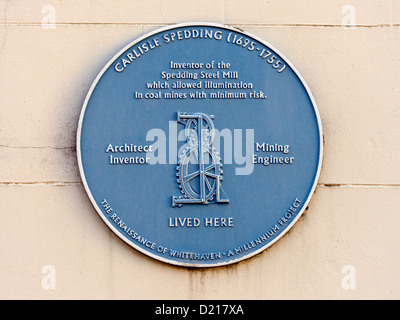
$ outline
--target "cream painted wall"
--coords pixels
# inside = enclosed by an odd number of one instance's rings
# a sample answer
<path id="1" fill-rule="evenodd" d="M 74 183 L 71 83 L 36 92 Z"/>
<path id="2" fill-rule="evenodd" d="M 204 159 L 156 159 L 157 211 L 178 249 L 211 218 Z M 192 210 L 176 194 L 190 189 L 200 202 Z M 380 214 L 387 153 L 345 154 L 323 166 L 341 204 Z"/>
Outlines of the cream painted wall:
<path id="1" fill-rule="evenodd" d="M 0 299 L 378 299 L 400 299 L 400 208 L 399 130 L 400 116 L 400 0 L 345 0 L 323 1 L 311 0 L 231 0 L 143 0 L 0 0 L 0 250 Z M 269 249 L 253 258 L 232 266 L 198 270 L 169 266 L 142 255 L 124 243 L 107 228 L 91 205 L 81 183 L 76 162 L 75 142 L 78 117 L 86 94 L 96 75 L 114 54 L 134 39 L 163 25 L 193 21 L 207 21 L 233 25 L 263 38 L 287 56 L 305 78 L 315 97 L 323 123 L 325 146 L 324 162 L 318 186 L 307 212 L 286 235 Z"/>

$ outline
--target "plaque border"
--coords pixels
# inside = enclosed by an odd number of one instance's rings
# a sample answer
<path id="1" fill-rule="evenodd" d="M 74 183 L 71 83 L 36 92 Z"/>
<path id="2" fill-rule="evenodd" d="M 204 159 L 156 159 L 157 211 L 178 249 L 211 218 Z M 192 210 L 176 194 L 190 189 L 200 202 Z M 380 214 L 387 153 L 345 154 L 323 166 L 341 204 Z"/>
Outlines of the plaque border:
<path id="1" fill-rule="evenodd" d="M 95 79 L 92 83 L 84 101 L 79 118 L 76 141 L 76 155 L 81 179 L 85 190 L 93 206 L 103 221 L 113 233 L 134 249 L 156 260 L 175 266 L 195 268 L 210 268 L 231 265 L 248 259 L 261 253 L 274 244 L 286 234 L 295 224 L 300 218 L 306 210 L 311 199 L 315 192 L 321 171 L 323 158 L 323 147 L 324 143 L 323 136 L 322 123 L 315 99 L 308 85 L 304 79 L 288 58 L 268 42 L 248 32 L 232 26 L 224 24 L 211 22 L 187 22 L 183 23 L 171 24 L 146 33 L 132 41 L 111 58 L 105 66 L 101 70 Z M 102 76 L 117 59 L 127 50 L 139 42 L 156 34 L 166 31 L 176 29 L 182 27 L 193 27 L 195 26 L 220 28 L 238 33 L 255 40 L 270 48 L 277 53 L 292 70 L 300 80 L 307 92 L 312 104 L 317 121 L 319 132 L 319 150 L 318 167 L 315 175 L 313 184 L 303 205 L 300 211 L 289 225 L 274 239 L 253 252 L 244 255 L 238 258 L 218 263 L 202 264 L 195 264 L 167 259 L 152 253 L 127 240 L 120 231 L 113 226 L 108 220 L 96 202 L 87 183 L 83 167 L 81 155 L 81 133 L 83 121 L 88 103 L 93 92 Z"/>

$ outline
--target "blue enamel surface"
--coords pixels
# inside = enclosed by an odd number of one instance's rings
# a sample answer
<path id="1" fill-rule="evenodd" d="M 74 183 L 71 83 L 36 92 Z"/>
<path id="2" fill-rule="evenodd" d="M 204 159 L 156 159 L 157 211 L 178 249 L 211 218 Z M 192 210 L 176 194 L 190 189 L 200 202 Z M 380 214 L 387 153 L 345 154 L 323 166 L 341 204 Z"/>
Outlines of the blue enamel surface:
<path id="1" fill-rule="evenodd" d="M 101 76 L 93 89 L 85 107 L 79 134 L 80 161 L 87 189 L 98 212 L 120 237 L 141 251 L 155 258 L 175 264 L 200 266 L 226 264 L 249 256 L 265 248 L 276 238 L 285 232 L 289 226 L 303 210 L 314 187 L 320 166 L 321 154 L 320 128 L 315 107 L 302 81 L 296 73 L 278 53 L 252 37 L 233 30 L 215 26 L 194 25 L 174 27 L 155 33 L 134 44 L 114 60 Z M 169 121 L 176 121 L 177 111 L 200 112 L 214 116 L 214 124 L 217 129 L 242 129 L 243 135 L 246 129 L 254 129 L 254 142 L 289 145 L 291 151 L 286 155 L 279 152 L 253 152 L 260 156 L 288 156 L 294 158 L 294 163 L 285 165 L 268 165 L 256 164 L 251 175 L 236 175 L 235 169 L 244 165 L 223 163 L 223 188 L 230 200 L 230 204 L 186 205 L 176 209 L 171 206 L 171 197 L 180 191 L 176 178 L 176 163 L 147 165 L 110 165 L 108 160 L 110 153 L 105 152 L 107 146 L 128 143 L 139 145 L 148 145 L 154 143 L 146 140 L 146 133 L 153 128 L 163 129 L 168 136 Z M 161 71 L 172 72 L 185 71 L 169 69 L 170 62 L 200 62 L 223 61 L 231 64 L 230 70 L 238 71 L 239 80 L 221 79 L 212 81 L 244 82 L 253 84 L 254 90 L 226 90 L 230 92 L 241 92 L 264 91 L 268 98 L 262 99 L 135 99 L 134 92 L 170 92 L 174 89 L 147 90 L 144 84 L 161 80 Z M 202 219 L 206 217 L 233 218 L 234 226 L 214 228 L 202 225 L 198 227 L 169 227 L 168 222 L 170 217 L 189 217 Z M 219 31 L 222 40 L 191 38 L 165 43 L 164 35 L 186 30 L 190 31 L 198 29 Z M 128 64 L 122 72 L 116 72 L 115 67 L 133 49 L 149 41 L 160 45 Z M 258 55 L 263 49 L 268 50 L 287 67 L 280 73 Z M 254 41 L 254 50 L 230 43 L 226 40 L 229 34 Z M 214 260 L 205 255 L 200 258 L 171 256 L 171 250 L 180 252 L 201 254 L 220 253 Z M 292 205 L 296 198 L 300 205 L 287 223 L 281 226 L 278 222 Z M 275 226 L 279 227 L 270 238 L 254 245 L 254 241 Z M 130 229 L 148 241 L 147 245 L 129 235 Z M 107 214 L 101 203 L 105 199 L 113 211 Z M 145 156 L 141 154 L 119 153 L 114 156 Z M 195 90 L 178 89 L 173 91 L 187 94 Z M 111 214 L 118 214 L 120 225 L 113 219 Z M 196 83 L 205 79 L 180 81 Z M 157 252 L 160 247 L 168 249 L 164 252 Z M 202 88 L 207 93 L 217 91 Z M 185 70 L 198 73 L 203 70 Z M 222 148 L 221 154 L 222 160 L 225 156 Z M 178 131 L 184 126 L 177 124 Z M 178 147 L 185 143 L 179 140 Z M 170 79 L 170 85 L 177 81 Z"/>

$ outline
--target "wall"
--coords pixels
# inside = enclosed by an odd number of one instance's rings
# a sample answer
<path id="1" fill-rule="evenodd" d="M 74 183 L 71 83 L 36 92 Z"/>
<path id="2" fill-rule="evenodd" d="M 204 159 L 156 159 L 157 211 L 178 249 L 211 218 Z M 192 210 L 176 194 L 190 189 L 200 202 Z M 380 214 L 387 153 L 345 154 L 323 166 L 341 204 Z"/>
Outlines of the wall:
<path id="1" fill-rule="evenodd" d="M 399 125 L 400 77 L 400 1 L 346 0 L 325 1 L 315 0 L 238 1 L 222 0 L 150 0 L 144 1 L 112 0 L 11 0 L 0 0 L 0 207 L 0 299 L 330 299 L 400 299 L 400 237 L 399 226 L 400 172 L 398 164 L 400 134 Z M 191 21 L 207 21 L 228 24 L 249 32 L 271 43 L 293 63 L 307 82 L 316 100 L 322 120 L 325 145 L 323 166 L 318 186 L 307 212 L 285 236 L 270 248 L 255 257 L 235 265 L 213 269 L 191 269 L 169 266 L 138 253 L 113 234 L 97 215 L 84 191 L 77 167 L 75 144 L 78 119 L 85 96 L 96 75 L 114 54 L 137 37 L 164 25 Z"/>

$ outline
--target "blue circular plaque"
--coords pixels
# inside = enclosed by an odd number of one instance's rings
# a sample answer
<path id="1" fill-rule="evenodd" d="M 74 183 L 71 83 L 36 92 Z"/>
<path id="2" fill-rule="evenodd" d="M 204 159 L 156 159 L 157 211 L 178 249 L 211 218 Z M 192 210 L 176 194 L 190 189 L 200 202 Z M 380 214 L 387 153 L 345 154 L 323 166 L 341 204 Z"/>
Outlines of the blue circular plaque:
<path id="1" fill-rule="evenodd" d="M 107 226 L 124 241 L 139 251 L 155 259 L 175 265 L 193 267 L 209 267 L 231 264 L 255 255 L 273 244 L 291 228 L 305 210 L 316 187 L 322 160 L 322 136 L 321 125 L 315 102 L 305 82 L 288 60 L 268 43 L 252 35 L 224 25 L 204 23 L 174 25 L 157 30 L 132 42 L 113 57 L 96 78 L 85 100 L 80 119 L 77 138 L 78 162 L 83 184 L 94 207 Z"/>

